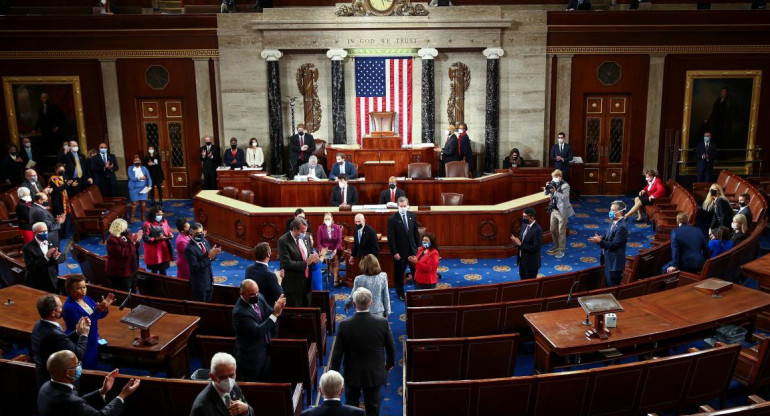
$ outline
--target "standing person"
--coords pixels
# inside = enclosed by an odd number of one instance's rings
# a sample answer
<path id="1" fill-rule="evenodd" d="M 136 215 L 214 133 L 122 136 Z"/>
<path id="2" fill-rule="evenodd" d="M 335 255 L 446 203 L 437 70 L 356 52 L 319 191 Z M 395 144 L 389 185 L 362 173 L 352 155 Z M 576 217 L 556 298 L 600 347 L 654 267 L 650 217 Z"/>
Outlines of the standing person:
<path id="1" fill-rule="evenodd" d="M 207 190 L 218 190 L 216 169 L 220 166 L 221 162 L 219 147 L 212 143 L 212 136 L 204 136 L 204 145 L 200 148 L 203 177 L 202 189 Z"/>
<path id="2" fill-rule="evenodd" d="M 346 404 L 351 405 L 357 405 L 362 389 L 367 416 L 379 416 L 381 387 L 387 383 L 387 373 L 395 366 L 395 348 L 393 336 L 386 318 L 372 314 L 369 310 L 372 304 L 372 294 L 368 289 L 361 287 L 352 294 L 356 309 L 356 314 L 341 321 L 338 328 L 337 339 L 332 352 L 330 368 L 337 372 L 344 363 L 344 372 L 346 395 Z"/>
<path id="3" fill-rule="evenodd" d="M 342 227 L 334 223 L 333 216 L 329 211 L 324 214 L 324 223 L 319 227 L 316 240 L 318 251 L 326 250 L 329 254 L 325 259 L 330 273 L 332 273 L 334 281 L 334 287 L 338 288 L 340 283 L 339 276 L 339 269 L 340 267 L 339 260 L 343 252 L 343 234 Z"/>
<path id="4" fill-rule="evenodd" d="M 24 263 L 26 267 L 26 272 L 24 284 L 33 288 L 53 293 L 58 293 L 58 264 L 64 260 L 57 246 L 49 243 L 49 235 L 47 225 L 43 222 L 35 222 L 32 227 L 35 237 L 32 241 L 23 246 L 22 251 Z"/>
<path id="5" fill-rule="evenodd" d="M 713 162 L 716 155 L 717 148 L 715 144 L 711 142 L 711 132 L 705 131 L 703 141 L 698 143 L 696 147 L 695 154 L 697 161 L 697 175 L 696 182 L 710 182 L 713 175 Z"/>
<path id="6" fill-rule="evenodd" d="M 7 145 L 8 154 L 3 158 L 1 167 L 2 173 L 2 177 L 5 183 L 14 186 L 21 184 L 24 180 L 24 173 L 26 164 L 18 153 L 17 145 L 12 144 Z"/>
<path id="7" fill-rule="evenodd" d="M 541 250 L 543 234 L 542 230 L 536 220 L 536 213 L 533 207 L 526 207 L 522 215 L 522 226 L 519 238 L 511 235 L 511 240 L 518 249 L 517 259 L 517 263 L 519 267 L 519 275 L 521 280 L 536 278 L 541 264 Z"/>
<path id="8" fill-rule="evenodd" d="M 247 267 L 245 277 L 247 279 L 253 280 L 258 286 L 261 293 L 268 305 L 274 304 L 283 293 L 283 288 L 280 286 L 284 276 L 284 272 L 280 270 L 274 272 L 270 271 L 269 263 L 272 252 L 268 242 L 260 242 L 254 249 L 255 263 Z"/>
<path id="9" fill-rule="evenodd" d="M 144 158 L 143 163 L 149 173 L 150 182 L 148 186 L 154 188 L 149 191 L 149 195 L 151 199 L 151 205 L 155 206 L 155 193 L 157 189 L 157 193 L 159 203 L 162 207 L 163 199 L 163 192 L 162 185 L 165 178 L 162 166 L 160 162 L 160 159 L 154 146 L 149 146 L 146 154 Z"/>
<path id="10" fill-rule="evenodd" d="M 31 141 L 29 137 L 24 137 L 22 141 L 22 147 L 20 155 L 26 166 L 28 166 L 30 161 L 34 162 L 35 167 L 40 161 L 38 152 L 32 148 Z"/>
<path id="11" fill-rule="evenodd" d="M 242 168 L 245 164 L 245 158 L 243 150 L 238 148 L 237 142 L 237 138 L 234 137 L 230 139 L 230 149 L 224 151 L 223 157 L 224 165 L 233 169 L 238 168 Z"/>
<path id="12" fill-rule="evenodd" d="M 670 236 L 672 261 L 662 267 L 661 273 L 671 273 L 677 270 L 680 270 L 696 274 L 700 273 L 702 267 L 709 255 L 709 249 L 708 244 L 702 232 L 696 227 L 689 225 L 689 217 L 687 213 L 683 212 L 679 212 L 676 217 L 677 228 L 672 230 Z"/>
<path id="13" fill-rule="evenodd" d="M 558 259 L 563 258 L 565 254 L 568 219 L 575 214 L 569 199 L 570 195 L 570 186 L 563 178 L 563 174 L 561 170 L 557 169 L 552 172 L 552 180 L 545 185 L 545 194 L 551 196 L 551 200 L 548 206 L 547 210 L 550 214 L 550 228 L 552 235 L 556 232 L 557 234 L 553 236 L 553 240 L 554 246 L 546 252 L 547 254 L 554 255 Z"/>
<path id="14" fill-rule="evenodd" d="M 738 214 L 734 215 L 732 225 L 732 232 L 731 239 L 733 243 L 733 246 L 736 246 L 745 240 L 747 236 L 748 229 L 748 225 L 746 217 L 742 214 Z"/>
<path id="15" fill-rule="evenodd" d="M 308 223 L 308 227 L 307 232 L 312 236 L 313 231 L 312 226 L 306 218 L 305 211 L 301 208 L 297 208 L 294 212 L 293 217 L 288 219 L 285 226 L 285 232 L 289 232 L 291 229 L 291 225 L 295 218 L 301 218 Z"/>
<path id="16" fill-rule="evenodd" d="M 656 199 L 664 197 L 666 191 L 664 186 L 656 171 L 652 169 L 649 169 L 644 172 L 646 183 L 647 184 L 639 193 L 637 197 L 635 197 L 633 207 L 625 214 L 625 218 L 628 219 L 635 213 L 637 214 L 637 218 L 635 222 L 643 222 L 643 215 L 642 207 L 653 204 Z"/>
<path id="17" fill-rule="evenodd" d="M 32 206 L 32 200 L 29 189 L 24 187 L 19 187 L 17 191 L 17 195 L 19 198 L 19 202 L 17 203 L 15 211 L 18 224 L 19 232 L 23 239 L 23 245 L 33 240 L 34 236 L 32 229 L 32 224 L 30 221 L 30 210 Z"/>
<path id="18" fill-rule="evenodd" d="M 62 146 L 57 155 L 57 160 L 56 158 L 57 163 L 66 163 L 66 159 L 65 159 L 69 152 L 69 140 L 64 140 Z"/>
<path id="19" fill-rule="evenodd" d="M 190 416 L 242 415 L 251 416 L 255 415 L 254 409 L 247 403 L 242 391 L 236 381 L 236 359 L 228 353 L 218 352 L 211 358 L 209 377 L 211 381 L 197 396 L 192 406 Z"/>
<path id="20" fill-rule="evenodd" d="M 607 287 L 619 285 L 621 282 L 626 260 L 625 255 L 628 236 L 628 232 L 625 218 L 623 216 L 623 212 L 626 207 L 624 202 L 617 200 L 611 204 L 608 216 L 613 222 L 604 236 L 597 234 L 593 237 L 589 237 L 589 242 L 597 244 L 602 248 L 602 258 L 605 270 L 605 279 Z"/>
<path id="21" fill-rule="evenodd" d="M 259 287 L 253 280 L 245 279 L 240 286 L 240 295 L 233 308 L 232 314 L 232 320 L 235 333 L 235 353 L 236 361 L 241 365 L 240 380 L 250 382 L 268 382 L 270 375 L 270 348 L 271 338 L 277 335 L 277 320 L 286 304 L 286 299 L 282 294 L 271 308 L 266 302 L 264 297 L 259 295 Z"/>
<path id="22" fill-rule="evenodd" d="M 354 242 L 349 262 L 350 265 L 354 264 L 355 258 L 361 259 L 367 255 L 372 254 L 379 259 L 379 243 L 376 231 L 370 226 L 366 225 L 365 219 L 364 215 L 359 213 L 354 218 L 355 227 L 354 234 Z"/>
<path id="23" fill-rule="evenodd" d="M 353 304 L 353 294 L 359 288 L 367 288 L 372 294 L 373 298 L 370 313 L 387 318 L 391 311 L 388 287 L 388 278 L 386 273 L 382 271 L 380 264 L 377 258 L 370 254 L 361 259 L 359 263 L 359 268 L 362 274 L 355 277 L 354 284 L 349 297 L 345 303 L 344 307 L 345 313 Z"/>
<path id="24" fill-rule="evenodd" d="M 565 181 L 569 181 L 570 173 L 570 163 L 573 159 L 573 155 L 571 147 L 568 143 L 565 143 L 566 136 L 564 132 L 559 132 L 557 136 L 557 141 L 551 149 L 549 157 L 552 165 L 556 170 L 560 170 L 562 173 Z"/>
<path id="25" fill-rule="evenodd" d="M 307 222 L 302 218 L 297 218 L 291 222 L 291 230 L 278 239 L 278 259 L 280 263 L 280 268 L 286 272 L 281 284 L 289 307 L 309 307 L 311 303 L 311 283 L 309 266 L 314 263 L 318 263 L 320 259 L 318 254 L 311 251 L 313 245 L 310 237 L 307 233 Z"/>
<path id="26" fill-rule="evenodd" d="M 298 168 L 307 162 L 315 150 L 315 140 L 311 133 L 305 133 L 305 124 L 297 124 L 297 133 L 293 135 L 289 138 L 289 159 L 291 166 L 291 174 L 293 175 L 298 172 Z"/>
<path id="27" fill-rule="evenodd" d="M 711 229 L 721 226 L 725 226 L 729 229 L 731 225 L 734 213 L 729 201 L 725 196 L 723 191 L 720 185 L 714 183 L 711 186 L 702 206 L 703 210 L 713 214 L 709 227 Z"/>
<path id="28" fill-rule="evenodd" d="M 110 292 L 107 297 L 102 296 L 101 301 L 97 303 L 87 295 L 86 279 L 83 275 L 73 274 L 67 277 L 65 285 L 65 290 L 68 296 L 62 307 L 62 313 L 66 327 L 66 333 L 70 333 L 75 332 L 78 323 L 83 317 L 87 317 L 91 324 L 88 338 L 87 347 L 81 359 L 84 369 L 98 369 L 98 361 L 99 355 L 98 351 L 99 343 L 98 321 L 106 316 L 109 312 L 109 307 L 114 301 L 114 295 Z"/>
<path id="29" fill-rule="evenodd" d="M 346 174 L 342 173 L 337 176 L 338 186 L 333 188 L 330 199 L 330 205 L 338 207 L 346 207 L 359 204 L 357 188 L 349 185 L 347 180 L 348 178 Z"/>
<path id="30" fill-rule="evenodd" d="M 406 197 L 405 192 L 401 189 L 397 187 L 397 180 L 395 176 L 391 176 L 388 181 L 389 181 L 388 189 L 383 190 L 380 194 L 378 204 L 383 205 L 389 203 L 397 204 L 397 201 L 402 197 Z"/>
<path id="31" fill-rule="evenodd" d="M 79 151 L 80 149 L 77 141 L 73 140 L 70 143 L 69 151 L 65 156 L 66 176 L 74 181 L 76 181 L 78 185 L 72 187 L 70 196 L 73 196 L 81 191 L 93 183 L 93 179 L 90 177 L 89 170 L 89 163 L 87 163 L 86 157 Z"/>
<path id="32" fill-rule="evenodd" d="M 249 146 L 246 152 L 246 162 L 249 168 L 257 168 L 262 169 L 264 164 L 264 154 L 263 149 L 259 146 L 257 138 L 251 138 L 249 142 Z"/>
<path id="33" fill-rule="evenodd" d="M 59 248 L 60 238 L 60 232 L 61 226 L 67 218 L 61 214 L 55 216 L 50 213 L 47 208 L 49 204 L 48 196 L 45 192 L 41 192 L 33 196 L 34 205 L 30 209 L 30 222 L 33 224 L 40 222 L 46 223 L 45 224 L 49 233 L 48 238 L 49 243 L 52 248 Z"/>
<path id="34" fill-rule="evenodd" d="M 747 193 L 743 193 L 739 195 L 738 200 L 739 209 L 737 213 L 744 216 L 748 227 L 751 224 L 753 220 L 753 215 L 750 208 L 749 204 L 751 199 L 750 195 Z"/>
<path id="35" fill-rule="evenodd" d="M 44 188 L 42 184 L 39 180 L 37 173 L 34 169 L 27 169 L 25 172 L 25 179 L 20 186 L 30 189 L 31 193 L 36 194 L 41 192 L 45 192 L 46 194 L 50 194 L 52 190 L 51 188 Z"/>
<path id="36" fill-rule="evenodd" d="M 189 235 L 190 233 L 190 224 L 185 218 L 179 218 L 176 222 L 178 232 L 175 242 L 175 247 L 177 255 L 177 278 L 183 280 L 189 280 L 189 266 L 186 259 L 185 252 L 187 246 L 191 240 Z"/>
<path id="37" fill-rule="evenodd" d="M 133 234 L 128 231 L 128 224 L 125 220 L 118 218 L 111 223 L 109 230 L 109 236 L 106 243 L 107 249 L 107 259 L 105 271 L 111 283 L 111 287 L 117 290 L 124 291 L 135 291 L 136 287 L 138 267 L 139 265 L 139 246 L 143 236 L 143 231 L 140 230 Z"/>
<path id="38" fill-rule="evenodd" d="M 215 246 L 211 247 L 210 243 L 204 238 L 204 232 L 202 224 L 195 222 L 191 228 L 191 242 L 185 249 L 184 255 L 188 264 L 189 270 L 189 281 L 192 294 L 192 300 L 202 302 L 209 302 L 213 293 L 213 274 L 211 262 L 215 259 L 221 251 L 221 247 Z"/>
<path id="39" fill-rule="evenodd" d="M 459 123 L 457 132 L 458 132 L 457 140 L 458 150 L 458 160 L 460 161 L 464 160 L 468 165 L 468 172 L 472 177 L 472 167 L 473 153 L 470 140 L 468 134 L 467 135 L 468 129 L 467 124 L 463 123 Z"/>
<path id="40" fill-rule="evenodd" d="M 400 300 L 405 301 L 404 288 L 404 277 L 407 265 L 409 265 L 408 258 L 417 253 L 420 238 L 415 214 L 409 211 L 409 202 L 407 198 L 402 196 L 398 200 L 398 212 L 393 214 L 388 220 L 387 229 L 388 243 L 393 254 L 394 270 L 394 274 L 393 278 L 397 294 Z M 414 269 L 410 270 L 414 275 Z"/>
<path id="41" fill-rule="evenodd" d="M 365 411 L 360 408 L 340 403 L 343 392 L 344 379 L 338 371 L 328 370 L 320 377 L 319 384 L 319 388 L 324 399 L 321 405 L 303 410 L 300 416 L 365 416 Z"/>
<path id="42" fill-rule="evenodd" d="M 108 147 L 106 143 L 99 144 L 99 154 L 91 158 L 90 169 L 94 182 L 98 187 L 103 197 L 113 197 L 117 188 L 117 181 L 115 171 L 119 168 L 117 160 L 114 154 L 108 152 Z"/>
<path id="43" fill-rule="evenodd" d="M 54 174 L 49 179 L 47 187 L 51 189 L 50 198 L 50 206 L 52 214 L 56 216 L 61 215 L 65 215 L 65 222 L 61 225 L 60 236 L 67 236 L 67 228 L 69 214 L 70 210 L 68 202 L 68 189 L 74 183 L 77 187 L 77 183 L 73 181 L 68 181 L 65 177 L 65 166 L 61 163 L 57 163 L 54 168 Z"/>
<path id="44" fill-rule="evenodd" d="M 144 247 L 144 260 L 147 267 L 151 271 L 165 276 L 171 262 L 174 258 L 172 246 L 170 241 L 173 237 L 173 233 L 166 219 L 162 210 L 158 205 L 150 209 L 146 221 L 142 226 Z"/>
<path id="45" fill-rule="evenodd" d="M 338 176 L 342 174 L 346 175 L 347 179 L 357 179 L 357 171 L 355 166 L 351 162 L 347 161 L 347 156 L 343 153 L 338 153 L 335 158 L 336 162 L 332 167 L 329 176 L 329 180 L 337 180 Z"/>
<path id="46" fill-rule="evenodd" d="M 141 160 L 138 154 L 133 156 L 133 165 L 129 167 L 127 172 L 128 176 L 128 181 L 129 195 L 131 202 L 131 207 L 129 221 L 133 222 L 136 210 L 138 204 L 140 208 L 140 218 L 145 218 L 146 201 L 148 193 L 140 192 L 147 187 L 152 187 L 153 184 L 149 170 L 141 164 Z"/>
<path id="47" fill-rule="evenodd" d="M 436 287 L 437 281 L 437 272 L 440 259 L 440 255 L 438 247 L 436 243 L 436 236 L 432 233 L 426 232 L 422 239 L 421 246 L 416 255 L 409 257 L 408 259 L 414 272 L 415 289 L 419 290 L 426 289 L 432 289 Z"/>
<path id="48" fill-rule="evenodd" d="M 455 127 L 453 124 L 449 124 L 445 133 L 445 141 L 444 146 L 442 150 L 442 160 L 444 164 L 449 162 L 456 161 L 460 160 L 458 153 L 459 146 L 455 132 Z"/>

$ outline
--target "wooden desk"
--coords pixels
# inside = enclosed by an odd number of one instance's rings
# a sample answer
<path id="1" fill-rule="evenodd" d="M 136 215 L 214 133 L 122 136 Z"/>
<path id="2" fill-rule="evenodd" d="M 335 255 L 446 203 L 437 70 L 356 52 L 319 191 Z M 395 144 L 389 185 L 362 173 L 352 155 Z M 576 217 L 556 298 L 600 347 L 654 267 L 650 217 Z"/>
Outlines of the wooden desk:
<path id="1" fill-rule="evenodd" d="M 362 139 L 363 149 L 400 149 L 402 144 L 402 140 L 400 136 L 364 136 Z"/>
<path id="2" fill-rule="evenodd" d="M 387 274 L 389 287 L 394 288 L 394 271 L 393 256 L 390 250 L 387 238 L 387 235 L 381 235 L 378 242 L 379 254 L 378 260 L 380 264 L 381 270 Z M 361 259 L 356 257 L 354 264 L 345 263 L 346 275 L 343 283 L 349 287 L 352 287 L 356 276 L 363 275 L 358 265 Z M 343 244 L 345 250 L 352 252 L 354 240 L 353 236 L 345 236 Z"/>
<path id="3" fill-rule="evenodd" d="M 754 260 L 741 266 L 741 272 L 746 276 L 757 280 L 759 284 L 759 290 L 770 294 L 770 254 L 769 254 Z M 764 311 L 757 319 L 757 328 L 767 331 L 770 330 L 770 312 Z"/>
<path id="4" fill-rule="evenodd" d="M 189 356 L 187 345 L 191 334 L 198 324 L 200 317 L 172 314 L 167 314 L 151 327 L 151 333 L 158 336 L 159 342 L 155 346 L 135 347 L 131 344 L 135 337 L 139 336 L 139 330 L 129 330 L 126 324 L 120 323 L 120 319 L 131 311 L 127 308 L 120 312 L 116 306 L 111 306 L 108 315 L 99 321 L 99 335 L 108 341 L 108 345 L 100 346 L 100 351 L 112 354 L 117 360 L 128 360 L 142 368 L 158 369 L 166 372 L 169 378 L 177 378 L 186 377 L 189 373 Z M 12 299 L 15 303 L 10 306 L 0 305 L 3 317 L 0 321 L 0 334 L 25 343 L 29 343 L 32 329 L 39 318 L 36 307 L 36 302 L 39 297 L 47 293 L 21 285 L 17 285 L 0 289 L 0 300 Z M 66 299 L 64 296 L 60 296 L 63 303 Z"/>
<path id="5" fill-rule="evenodd" d="M 587 339 L 584 334 L 589 327 L 581 325 L 586 316 L 582 308 L 565 309 L 524 315 L 535 336 L 535 371 L 541 373 L 551 372 L 554 368 L 567 365 L 563 358 L 568 356 L 596 352 L 603 349 L 614 348 L 633 356 L 654 349 L 663 349 L 694 338 L 708 336 L 716 327 L 731 323 L 753 321 L 759 313 L 770 305 L 770 294 L 765 293 L 738 285 L 723 293 L 721 298 L 715 299 L 708 294 L 695 289 L 692 284 L 658 293 L 624 300 L 620 302 L 626 311 L 618 313 L 618 327 L 610 329 L 612 333 L 608 339 L 600 340 L 595 338 Z M 658 343 L 657 347 L 638 348 L 652 343 Z"/>
<path id="6" fill-rule="evenodd" d="M 245 169 L 240 169 L 232 170 L 229 169 L 225 170 L 217 170 L 217 177 L 218 189 L 222 189 L 229 186 L 241 189 L 250 189 L 250 177 L 253 175 L 267 176 L 267 172 L 265 170 Z"/>
<path id="7" fill-rule="evenodd" d="M 327 145 L 327 173 L 330 172 L 338 153 L 344 153 L 348 161 L 358 165 L 358 176 L 366 176 L 366 168 L 363 162 L 372 161 L 396 161 L 396 166 L 392 173 L 393 176 L 402 177 L 407 175 L 408 163 L 422 162 L 431 164 L 434 177 L 438 175 L 438 158 L 437 154 L 440 149 L 435 147 L 419 148 L 404 148 L 388 149 L 366 148 L 362 149 L 357 145 Z"/>

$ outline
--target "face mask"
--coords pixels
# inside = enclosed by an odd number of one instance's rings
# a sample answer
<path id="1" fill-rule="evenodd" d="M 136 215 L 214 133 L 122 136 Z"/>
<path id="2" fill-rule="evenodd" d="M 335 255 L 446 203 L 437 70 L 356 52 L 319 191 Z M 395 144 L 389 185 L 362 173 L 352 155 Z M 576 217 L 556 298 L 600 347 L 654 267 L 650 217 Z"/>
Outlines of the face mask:
<path id="1" fill-rule="evenodd" d="M 704 142 L 708 143 L 710 141 L 710 137 L 704 137 Z"/>
<path id="2" fill-rule="evenodd" d="M 332 220 L 324 220 L 324 222 L 327 227 L 331 227 L 332 223 Z"/>
<path id="3" fill-rule="evenodd" d="M 69 150 L 69 146 L 68 145 L 64 145 L 63 148 L 64 152 L 65 151 Z"/>
<path id="4" fill-rule="evenodd" d="M 710 195 L 713 196 L 717 196 L 717 190 L 715 189 L 711 189 L 710 191 Z"/>
<path id="5" fill-rule="evenodd" d="M 27 148 L 31 148 L 31 143 L 24 143 L 24 147 Z"/>
<path id="6" fill-rule="evenodd" d="M 514 159 L 518 159 L 519 156 L 517 154 L 513 154 L 512 157 Z"/>
<path id="7" fill-rule="evenodd" d="M 141 162 L 139 162 L 135 161 L 134 164 L 134 166 L 138 167 L 141 166 Z"/>
<path id="8" fill-rule="evenodd" d="M 252 143 L 251 146 L 255 148 L 259 146 L 258 145 L 256 142 Z"/>
<path id="9" fill-rule="evenodd" d="M 205 142 L 207 147 L 210 147 L 211 146 L 211 142 Z"/>
<path id="10" fill-rule="evenodd" d="M 451 135 L 451 132 L 449 130 L 445 130 L 445 135 L 447 136 Z"/>
<path id="11" fill-rule="evenodd" d="M 202 240 L 202 234 L 194 234 L 192 237 L 193 240 L 197 242 L 201 242 Z"/>
<path id="12" fill-rule="evenodd" d="M 230 393 L 229 392 L 231 391 L 235 384 L 235 380 L 232 378 L 226 378 L 216 382 L 217 388 L 221 391 Z"/>
<path id="13" fill-rule="evenodd" d="M 163 218 L 163 216 L 161 215 L 156 215 L 155 217 L 155 221 L 157 222 L 161 222 Z"/>
<path id="14" fill-rule="evenodd" d="M 737 230 L 741 229 L 740 228 L 740 224 L 736 222 L 733 222 L 732 225 L 732 229 Z"/>
<path id="15" fill-rule="evenodd" d="M 614 211 L 610 211 L 609 210 L 608 215 L 610 219 L 614 219 L 615 217 L 615 213 Z"/>
<path id="16" fill-rule="evenodd" d="M 45 207 L 49 206 L 49 202 L 47 200 L 43 202 L 42 202 L 41 206 L 42 205 Z"/>
<path id="17" fill-rule="evenodd" d="M 71 148 L 73 152 L 77 152 L 79 151 L 79 147 L 78 146 L 74 146 Z"/>
<path id="18" fill-rule="evenodd" d="M 559 144 L 563 144 L 564 143 L 564 139 L 560 138 L 559 137 L 558 142 Z"/>
<path id="19" fill-rule="evenodd" d="M 253 296 L 248 299 L 248 303 L 252 304 L 253 305 L 258 303 L 258 296 Z"/>
<path id="20" fill-rule="evenodd" d="M 128 234 L 128 230 L 124 230 L 121 234 L 123 236 L 128 236 L 129 232 Z"/>
<path id="21" fill-rule="evenodd" d="M 345 163 L 342 161 L 337 161 L 337 162 L 339 165 L 343 165 Z"/>
<path id="22" fill-rule="evenodd" d="M 306 233 L 301 233 L 298 235 L 298 239 L 304 239 L 306 237 Z"/>
<path id="23" fill-rule="evenodd" d="M 462 129 L 458 129 L 458 132 L 461 134 L 465 132 L 465 130 L 461 128 Z"/>
<path id="24" fill-rule="evenodd" d="M 238 148 L 237 147 L 237 144 L 231 144 L 231 148 L 234 149 Z"/>
<path id="25" fill-rule="evenodd" d="M 10 155 L 12 158 L 16 158 L 17 154 L 15 152 L 11 152 Z"/>
<path id="26" fill-rule="evenodd" d="M 396 188 L 396 184 L 394 183 L 390 183 L 389 186 L 390 189 L 394 189 Z"/>
<path id="27" fill-rule="evenodd" d="M 363 225 L 361 224 L 356 224 L 355 226 L 355 230 L 358 231 L 362 229 L 363 227 Z"/>
<path id="28" fill-rule="evenodd" d="M 399 214 L 402 215 L 406 214 L 408 210 L 408 207 L 399 207 L 398 210 Z"/>
<path id="29" fill-rule="evenodd" d="M 426 249 L 430 247 L 430 242 L 422 242 L 422 246 Z"/>
<path id="30" fill-rule="evenodd" d="M 745 201 L 739 201 L 739 206 L 741 207 L 745 207 L 746 205 Z"/>
<path id="31" fill-rule="evenodd" d="M 37 182 L 38 178 L 36 175 L 34 175 L 30 177 L 30 181 L 33 182 Z"/>
<path id="32" fill-rule="evenodd" d="M 21 197 L 21 201 L 22 200 L 26 202 L 30 202 L 31 200 L 31 196 L 25 196 Z"/>
<path id="33" fill-rule="evenodd" d="M 559 184 L 562 178 L 560 177 L 553 177 L 552 180 L 553 182 L 558 184 L 558 182 Z"/>
<path id="34" fill-rule="evenodd" d="M 653 180 L 653 178 L 649 177 L 647 178 L 646 179 L 647 182 L 652 182 Z"/>
<path id="35" fill-rule="evenodd" d="M 149 149 L 148 152 L 151 156 L 152 155 L 154 154 L 154 149 Z"/>
<path id="36" fill-rule="evenodd" d="M 530 219 L 528 218 L 522 218 L 522 224 L 524 225 L 528 225 L 530 223 Z"/>
<path id="37" fill-rule="evenodd" d="M 100 152 L 101 154 L 105 154 L 107 153 L 107 149 L 105 148 L 100 148 Z"/>
<path id="38" fill-rule="evenodd" d="M 59 176 L 63 176 L 65 172 L 63 171 L 65 170 L 59 170 L 58 172 L 57 170 L 57 175 Z"/>
<path id="39" fill-rule="evenodd" d="M 37 238 L 41 241 L 47 241 L 48 239 L 48 232 L 46 231 L 47 232 L 39 233 L 37 234 Z"/>
<path id="40" fill-rule="evenodd" d="M 298 130 L 298 134 L 301 136 L 304 135 L 304 131 L 302 130 Z"/>
<path id="41" fill-rule="evenodd" d="M 78 365 L 75 369 L 75 374 L 73 378 L 73 382 L 78 380 L 81 377 L 82 373 L 82 366 L 83 365 L 79 364 Z"/>

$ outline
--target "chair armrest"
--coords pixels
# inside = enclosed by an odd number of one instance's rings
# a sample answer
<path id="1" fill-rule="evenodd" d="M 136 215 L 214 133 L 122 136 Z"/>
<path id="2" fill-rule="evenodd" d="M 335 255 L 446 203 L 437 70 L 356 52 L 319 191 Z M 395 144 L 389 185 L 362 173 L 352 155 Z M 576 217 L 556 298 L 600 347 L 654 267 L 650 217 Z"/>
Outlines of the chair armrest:
<path id="1" fill-rule="evenodd" d="M 126 198 L 124 197 L 103 197 L 102 200 L 106 203 L 110 203 L 108 202 L 115 203 L 124 203 L 126 202 Z"/>
<path id="2" fill-rule="evenodd" d="M 716 410 L 712 407 L 708 405 L 701 405 L 703 406 L 699 406 L 699 411 L 702 412 L 715 412 Z"/>
<path id="3" fill-rule="evenodd" d="M 765 400 L 760 397 L 756 395 L 750 395 L 749 397 L 748 395 L 747 401 L 752 404 L 758 404 L 765 403 Z"/>
<path id="4" fill-rule="evenodd" d="M 768 340 L 769 338 L 766 336 L 762 334 L 758 333 L 754 333 L 752 336 L 752 340 L 758 342 L 764 342 Z"/>

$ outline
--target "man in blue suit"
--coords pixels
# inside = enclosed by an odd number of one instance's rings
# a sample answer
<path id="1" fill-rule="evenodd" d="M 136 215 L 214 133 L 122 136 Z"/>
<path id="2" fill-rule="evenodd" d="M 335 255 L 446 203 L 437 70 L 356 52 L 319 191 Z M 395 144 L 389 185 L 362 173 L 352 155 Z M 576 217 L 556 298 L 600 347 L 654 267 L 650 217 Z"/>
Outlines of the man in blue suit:
<path id="1" fill-rule="evenodd" d="M 187 246 L 184 254 L 189 267 L 189 282 L 192 294 L 192 301 L 209 302 L 213 293 L 213 275 L 211 263 L 221 251 L 221 247 L 215 246 L 212 248 L 210 244 L 203 236 L 203 226 L 196 222 L 191 228 L 191 241 Z"/>
<path id="2" fill-rule="evenodd" d="M 347 175 L 347 179 L 357 179 L 357 171 L 355 167 L 352 163 L 346 160 L 346 155 L 342 153 L 338 153 L 336 156 L 336 162 L 333 166 L 330 173 L 329 178 L 331 180 L 336 180 L 339 175 L 343 173 Z"/>
<path id="3" fill-rule="evenodd" d="M 601 247 L 603 263 L 605 268 L 605 279 L 607 287 L 619 285 L 621 282 L 626 260 L 625 257 L 628 234 L 626 220 L 623 215 L 626 206 L 624 202 L 617 200 L 610 205 L 609 217 L 613 222 L 604 236 L 597 234 L 593 237 L 589 238 L 590 242 L 597 244 Z"/>
<path id="4" fill-rule="evenodd" d="M 341 398 L 343 391 L 344 380 L 340 373 L 333 370 L 329 370 L 320 377 L 319 388 L 324 398 L 324 402 L 320 406 L 316 406 L 302 411 L 302 416 L 364 416 L 366 411 L 354 406 L 343 404 Z"/>
<path id="5" fill-rule="evenodd" d="M 272 337 L 277 336 L 277 321 L 286 303 L 286 299 L 282 294 L 272 307 L 267 304 L 264 297 L 259 294 L 259 287 L 254 281 L 247 279 L 240 284 L 240 296 L 233 307 L 232 320 L 235 333 L 235 355 L 239 370 L 239 380 L 250 382 L 269 382 L 270 370 L 270 345 Z"/>
<path id="6" fill-rule="evenodd" d="M 284 273 L 282 269 L 280 272 L 271 272 L 268 263 L 271 257 L 271 250 L 268 242 L 261 242 L 255 247 L 254 252 L 256 262 L 246 268 L 245 279 L 250 279 L 256 282 L 260 291 L 268 305 L 274 304 L 283 293 L 283 289 L 281 285 Z"/>
<path id="7" fill-rule="evenodd" d="M 106 143 L 99 144 L 99 154 L 90 159 L 90 171 L 94 182 L 98 187 L 103 197 L 113 197 L 117 188 L 117 181 L 115 173 L 118 168 L 117 160 L 114 154 L 108 152 L 108 148 Z"/>
<path id="8" fill-rule="evenodd" d="M 558 169 L 562 172 L 564 180 L 569 182 L 570 176 L 570 163 L 573 159 L 573 154 L 570 145 L 564 141 L 566 136 L 564 132 L 558 132 L 557 141 L 551 149 L 550 152 L 550 160 L 554 169 Z"/>
<path id="9" fill-rule="evenodd" d="M 698 143 L 696 147 L 695 155 L 698 161 L 697 164 L 697 182 L 709 182 L 713 174 L 713 161 L 716 155 L 716 145 L 711 142 L 711 133 L 707 130 L 704 134 L 704 140 Z"/>
<path id="10" fill-rule="evenodd" d="M 517 262 L 519 267 L 520 280 L 536 278 L 541 264 L 541 250 L 543 235 L 542 229 L 536 221 L 536 213 L 533 207 L 527 207 L 524 211 L 522 217 L 522 225 L 519 237 L 511 235 L 511 240 L 518 249 Z"/>
<path id="11" fill-rule="evenodd" d="M 676 217 L 678 228 L 671 231 L 670 237 L 672 254 L 672 261 L 662 268 L 662 273 L 669 273 L 679 270 L 699 274 L 706 260 L 710 256 L 709 251 L 708 243 L 701 230 L 688 224 L 689 220 L 688 214 L 684 212 L 679 212 Z"/>

